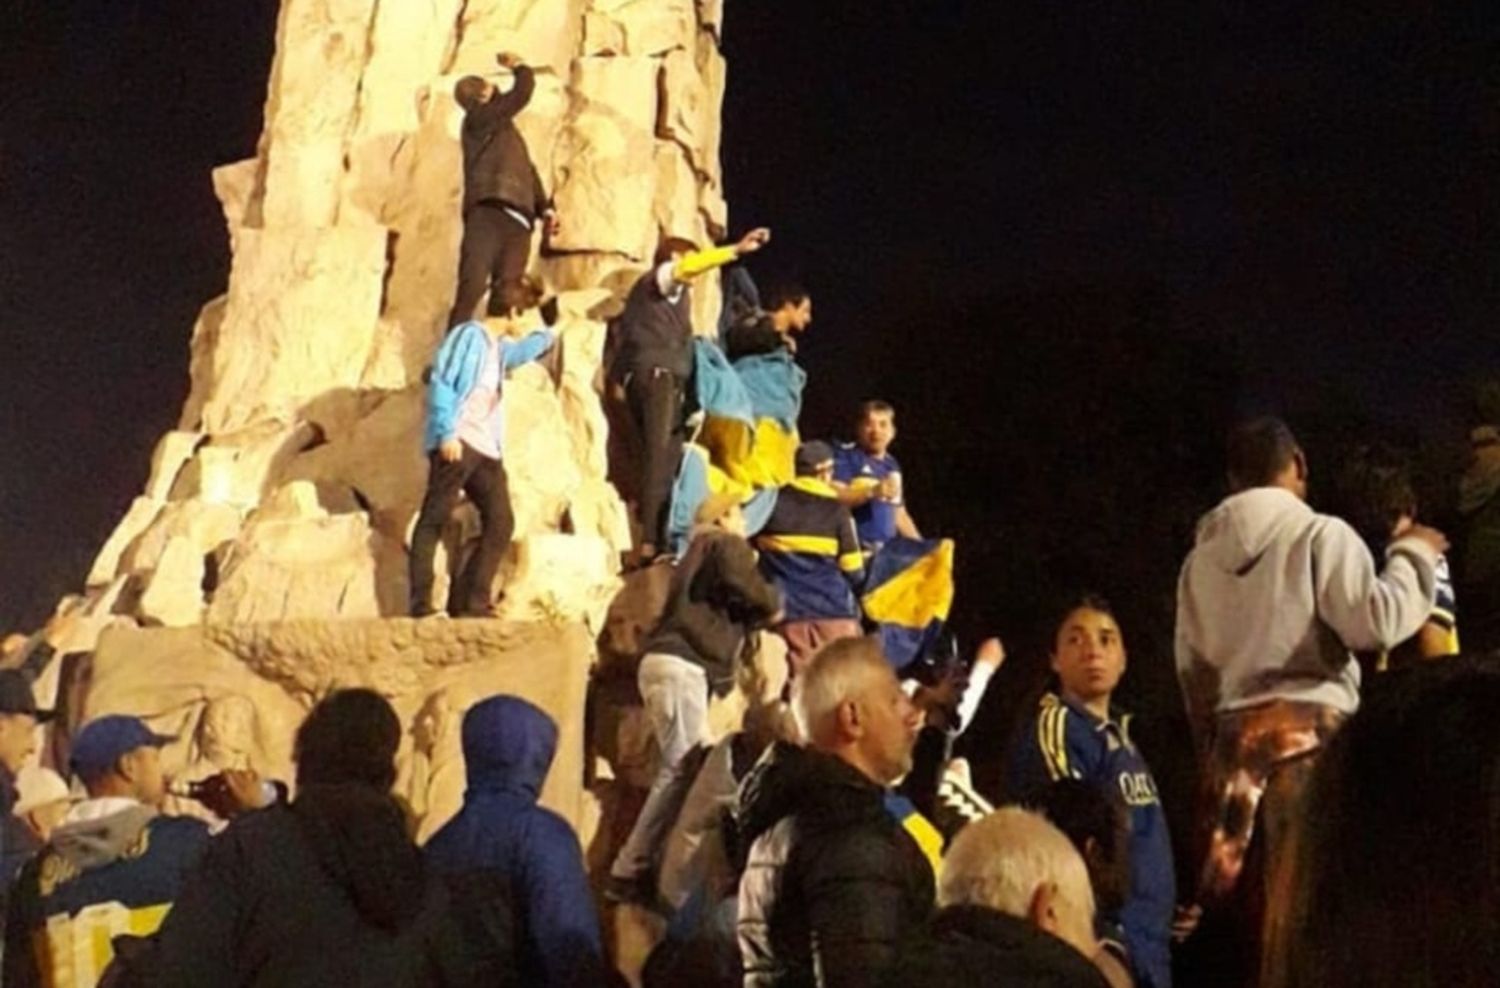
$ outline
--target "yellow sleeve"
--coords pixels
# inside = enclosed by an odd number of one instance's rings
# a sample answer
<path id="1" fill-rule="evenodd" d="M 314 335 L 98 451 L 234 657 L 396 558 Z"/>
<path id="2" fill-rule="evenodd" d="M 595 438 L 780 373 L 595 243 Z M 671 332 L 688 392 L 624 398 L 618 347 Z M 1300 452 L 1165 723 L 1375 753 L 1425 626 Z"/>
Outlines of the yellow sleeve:
<path id="1" fill-rule="evenodd" d="M 738 252 L 734 246 L 710 248 L 686 254 L 676 261 L 673 270 L 673 277 L 678 281 L 686 281 L 706 272 L 737 260 Z"/>

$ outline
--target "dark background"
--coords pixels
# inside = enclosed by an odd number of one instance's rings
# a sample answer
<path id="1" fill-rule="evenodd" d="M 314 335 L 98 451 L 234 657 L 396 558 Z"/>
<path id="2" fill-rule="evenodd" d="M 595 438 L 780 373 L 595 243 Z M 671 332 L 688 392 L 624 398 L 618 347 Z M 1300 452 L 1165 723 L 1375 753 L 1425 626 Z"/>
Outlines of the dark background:
<path id="1" fill-rule="evenodd" d="M 961 589 L 954 622 L 967 643 L 996 630 L 1013 646 L 1007 697 L 1040 668 L 1053 604 L 1070 589 L 1088 586 L 1116 599 L 1133 658 L 1125 698 L 1162 726 L 1178 713 L 1169 649 L 1173 580 L 1196 516 L 1219 496 L 1219 442 L 1235 414 L 1279 410 L 1300 430 L 1317 471 L 1351 441 L 1378 434 L 1419 449 L 1429 514 L 1443 520 L 1461 448 L 1466 379 L 1495 362 L 1497 170 L 1500 165 L 1500 31 L 1483 5 L 1450 9 L 1379 3 L 1360 13 L 1299 3 L 1160 4 L 729 0 L 724 162 L 735 230 L 767 223 L 776 237 L 754 266 L 761 279 L 793 274 L 814 291 L 817 321 L 801 352 L 811 376 L 803 433 L 840 435 L 854 401 L 877 394 L 896 403 L 909 502 L 923 530 L 958 539 Z M 0 382 L 6 413 L 0 453 L 0 627 L 32 627 L 82 579 L 94 553 L 144 482 L 151 445 L 174 421 L 187 388 L 188 337 L 199 306 L 224 289 L 229 252 L 208 170 L 254 153 L 278 7 L 272 0 L 122 0 L 72 4 L 17 0 L 0 21 L 0 311 L 5 343 Z"/>

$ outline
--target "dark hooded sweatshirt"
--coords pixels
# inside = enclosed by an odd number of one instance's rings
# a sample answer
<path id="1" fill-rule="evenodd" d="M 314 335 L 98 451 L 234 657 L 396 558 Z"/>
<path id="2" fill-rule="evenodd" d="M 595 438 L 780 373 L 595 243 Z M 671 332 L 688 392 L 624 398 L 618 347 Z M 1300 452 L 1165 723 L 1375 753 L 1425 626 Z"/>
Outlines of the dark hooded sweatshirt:
<path id="1" fill-rule="evenodd" d="M 814 986 L 835 988 L 872 985 L 891 963 L 902 940 L 919 932 L 934 907 L 933 869 L 919 847 L 886 808 L 886 790 L 847 763 L 827 754 L 778 742 L 767 753 L 743 783 L 737 822 L 742 841 L 751 847 L 740 884 L 738 930 L 746 988 Z"/>
<path id="2" fill-rule="evenodd" d="M 406 835 L 404 814 L 389 794 L 360 783 L 301 785 L 296 801 L 243 815 L 212 841 L 199 866 L 190 876 L 163 928 L 157 949 L 141 963 L 147 968 L 132 982 L 159 988 L 232 988 L 236 986 L 404 986 L 461 984 L 445 971 L 459 960 L 456 940 L 446 940 L 447 904 L 437 884 L 426 881 L 419 852 Z"/>
<path id="3" fill-rule="evenodd" d="M 505 942 L 505 931 L 497 925 L 486 937 L 481 924 L 470 926 L 468 953 L 499 958 L 513 948 L 524 986 L 590 986 L 604 983 L 600 929 L 577 836 L 565 820 L 536 802 L 557 748 L 557 727 L 548 715 L 528 702 L 513 696 L 496 696 L 469 709 L 462 723 L 462 742 L 468 782 L 464 806 L 425 846 L 428 867 L 450 880 L 457 913 L 501 916 L 513 908 L 515 921 L 514 945 Z"/>

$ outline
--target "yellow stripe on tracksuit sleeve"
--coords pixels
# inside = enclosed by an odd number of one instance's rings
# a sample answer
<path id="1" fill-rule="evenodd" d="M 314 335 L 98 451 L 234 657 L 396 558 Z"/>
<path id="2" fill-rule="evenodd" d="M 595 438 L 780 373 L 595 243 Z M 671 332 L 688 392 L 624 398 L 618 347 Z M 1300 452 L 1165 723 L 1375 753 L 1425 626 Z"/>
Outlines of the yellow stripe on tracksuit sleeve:
<path id="1" fill-rule="evenodd" d="M 724 247 L 715 247 L 688 253 L 679 258 L 673 267 L 673 276 L 680 281 L 685 281 L 704 273 L 732 262 L 739 256 L 737 250 L 733 245 Z"/>
<path id="2" fill-rule="evenodd" d="M 838 559 L 838 564 L 841 570 L 845 572 L 855 572 L 863 568 L 864 564 L 864 554 L 859 551 L 841 554 Z"/>
<path id="3" fill-rule="evenodd" d="M 936 875 L 940 869 L 942 861 L 943 837 L 936 827 L 919 812 L 913 811 L 901 821 L 903 827 L 914 840 L 925 856 Z"/>
<path id="4" fill-rule="evenodd" d="M 800 535 L 763 535 L 756 540 L 763 551 L 807 554 L 832 557 L 838 555 L 838 544 L 836 538 L 824 536 Z"/>
<path id="5" fill-rule="evenodd" d="M 1067 710 L 1059 704 L 1043 710 L 1038 722 L 1038 738 L 1049 774 L 1054 781 L 1070 777 L 1071 773 L 1066 748 L 1066 722 Z"/>

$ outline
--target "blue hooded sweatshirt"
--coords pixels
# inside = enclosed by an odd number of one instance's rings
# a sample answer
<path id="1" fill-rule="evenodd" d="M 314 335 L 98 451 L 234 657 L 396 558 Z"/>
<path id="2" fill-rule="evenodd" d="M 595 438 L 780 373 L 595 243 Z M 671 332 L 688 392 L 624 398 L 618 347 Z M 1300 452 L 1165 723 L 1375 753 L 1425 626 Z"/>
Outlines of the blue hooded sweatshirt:
<path id="1" fill-rule="evenodd" d="M 558 733 L 554 721 L 540 709 L 519 697 L 500 695 L 483 701 L 468 709 L 462 724 L 462 743 L 468 782 L 464 806 L 425 846 L 426 861 L 439 874 L 462 877 L 487 872 L 500 878 L 515 915 L 517 961 L 522 984 L 557 986 L 595 985 L 604 983 L 600 927 L 586 875 L 581 846 L 569 823 L 536 802 L 555 753 Z"/>

